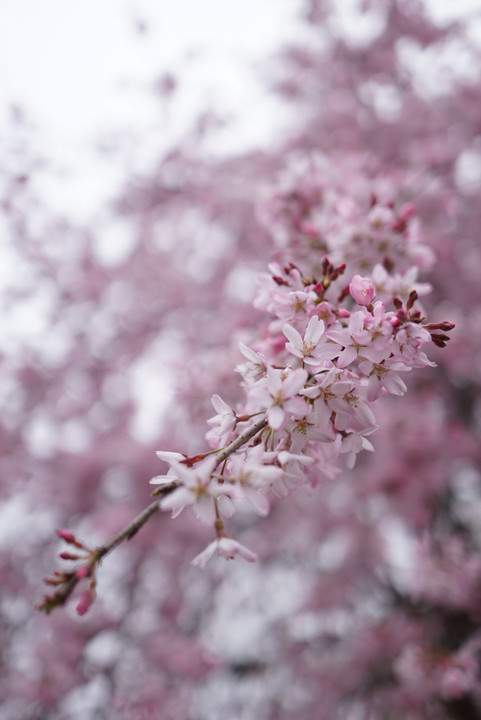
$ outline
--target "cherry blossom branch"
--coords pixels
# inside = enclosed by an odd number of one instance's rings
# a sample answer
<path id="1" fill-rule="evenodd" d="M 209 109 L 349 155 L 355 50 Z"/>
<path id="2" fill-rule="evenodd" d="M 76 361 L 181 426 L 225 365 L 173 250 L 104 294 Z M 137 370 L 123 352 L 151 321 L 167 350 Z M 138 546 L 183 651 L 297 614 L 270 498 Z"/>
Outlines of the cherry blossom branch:
<path id="1" fill-rule="evenodd" d="M 83 555 L 66 552 L 59 553 L 61 558 L 67 560 L 83 560 L 82 565 L 71 571 L 54 571 L 53 576 L 45 579 L 45 583 L 59 588 L 51 595 L 46 595 L 38 608 L 48 614 L 56 607 L 66 604 L 79 582 L 86 579 L 90 580 L 89 587 L 83 594 L 77 606 L 78 613 L 83 616 L 95 599 L 95 589 L 96 583 L 95 576 L 96 570 L 103 558 L 114 549 L 125 541 L 132 539 L 137 533 L 160 508 L 159 499 L 152 502 L 114 536 L 101 545 L 90 549 L 75 537 L 71 531 L 64 529 L 56 531 L 60 538 L 83 553 Z M 216 455 L 216 466 L 222 464 L 227 458 L 259 433 L 267 425 L 265 414 L 262 419 L 258 420 L 255 424 L 247 428 L 243 432 Z M 180 483 L 174 479 L 153 491 L 152 496 L 160 496 L 162 500 L 179 487 Z M 205 457 L 200 454 L 199 458 Z"/>
<path id="2" fill-rule="evenodd" d="M 77 607 L 77 611 L 82 615 L 86 612 L 95 598 L 95 572 L 102 559 L 111 551 L 122 543 L 131 539 L 159 509 L 159 501 L 155 500 L 151 503 L 113 537 L 95 548 L 90 549 L 77 539 L 71 531 L 63 529 L 57 531 L 58 536 L 68 544 L 87 554 L 81 555 L 65 552 L 60 553 L 61 558 L 67 560 L 83 560 L 83 564 L 71 571 L 54 571 L 53 576 L 44 580 L 46 584 L 59 587 L 52 595 L 46 595 L 38 608 L 48 614 L 56 607 L 66 604 L 79 582 L 85 579 L 90 579 L 89 589 L 85 591 Z M 166 496 L 177 487 L 177 483 L 173 482 L 168 486 L 161 488 L 157 495 Z"/>
<path id="3" fill-rule="evenodd" d="M 95 549 L 95 553 L 99 561 L 101 559 L 124 541 L 129 541 L 159 509 L 159 502 L 156 500 L 152 502 L 126 526 L 107 542 Z M 163 488 L 163 495 L 165 496 L 177 487 L 173 482 L 170 487 Z"/>
<path id="4" fill-rule="evenodd" d="M 341 240 L 334 231 L 328 255 L 321 259 L 307 247 L 305 272 L 294 261 L 283 265 L 273 262 L 259 280 L 260 288 L 254 305 L 270 319 L 254 350 L 242 344 L 240 349 L 246 361 L 235 369 L 241 374 L 244 396 L 234 410 L 217 394 L 210 399 L 217 414 L 209 419 L 206 437 L 212 450 L 192 456 L 166 450 L 157 451 L 157 457 L 171 466 L 166 474 L 150 479 L 159 488 L 152 493 L 157 498 L 113 538 L 93 550 L 81 544 L 69 530 L 57 531 L 61 539 L 80 550 L 82 554 L 60 553 L 61 558 L 82 563 L 71 572 L 57 572 L 45 582 L 58 588 L 52 596 L 46 596 L 40 608 L 47 611 L 66 602 L 81 579 L 90 581 L 76 609 L 83 615 L 95 599 L 95 572 L 103 556 L 132 536 L 159 510 L 170 511 L 174 519 L 189 507 L 197 519 L 213 530 L 214 540 L 191 562 L 202 568 L 214 554 L 229 559 L 239 556 L 252 563 L 257 554 L 226 534 L 224 521 L 246 506 L 264 517 L 269 513 L 269 493 L 283 497 L 302 485 L 316 485 L 319 477 L 334 478 L 343 466 L 352 469 L 361 450 L 375 450 L 368 437 L 377 429 L 375 402 L 384 395 L 403 396 L 408 389 L 400 375 L 419 367 L 434 366 L 422 349 L 428 342 L 444 348 L 454 325 L 448 321 L 427 323 L 419 297 L 430 290 L 429 284 L 417 282 L 418 269 L 431 263 L 430 251 L 418 242 L 413 207 L 405 204 L 399 208 L 374 201 L 369 208 L 359 207 L 350 220 L 355 220 L 359 230 Z M 333 228 L 346 225 L 346 217 L 338 212 L 344 205 L 342 192 L 337 203 L 323 209 L 334 214 L 321 236 L 329 238 Z M 382 230 L 385 257 L 379 258 L 379 234 Z M 277 201 L 289 202 L 289 195 Z M 314 192 L 312 198 L 324 197 Z"/>
<path id="5" fill-rule="evenodd" d="M 239 436 L 222 450 L 216 457 L 216 466 L 220 465 L 224 461 L 237 450 L 258 434 L 261 430 L 265 428 L 267 424 L 267 420 L 264 414 L 264 417 L 256 423 L 242 432 Z"/>

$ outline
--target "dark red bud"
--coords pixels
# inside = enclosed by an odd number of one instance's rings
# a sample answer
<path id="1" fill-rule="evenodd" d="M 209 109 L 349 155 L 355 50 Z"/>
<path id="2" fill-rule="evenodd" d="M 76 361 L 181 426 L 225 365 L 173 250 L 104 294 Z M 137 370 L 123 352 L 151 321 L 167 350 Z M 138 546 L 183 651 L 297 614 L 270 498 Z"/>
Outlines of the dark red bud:
<path id="1" fill-rule="evenodd" d="M 408 301 L 407 302 L 406 307 L 409 311 L 411 309 L 418 298 L 418 294 L 416 290 L 412 290 L 409 295 Z"/>
<path id="2" fill-rule="evenodd" d="M 387 272 L 390 273 L 393 271 L 394 267 L 394 262 L 387 256 L 385 256 L 382 263 Z"/>
<path id="3" fill-rule="evenodd" d="M 66 552 L 62 552 L 58 554 L 60 558 L 66 560 L 71 560 L 73 561 L 81 559 L 79 555 Z"/>
<path id="4" fill-rule="evenodd" d="M 431 334 L 431 338 L 434 344 L 439 347 L 441 348 L 445 347 L 447 343 L 449 340 L 449 336 L 440 334 Z"/>
<path id="5" fill-rule="evenodd" d="M 346 285 L 339 295 L 338 300 L 339 303 L 343 301 L 344 299 L 350 295 L 349 286 L 350 285 Z"/>
<path id="6" fill-rule="evenodd" d="M 455 324 L 448 321 L 444 321 L 437 323 L 431 323 L 424 325 L 425 329 L 430 331 L 435 330 L 440 330 L 446 332 L 450 331 L 455 328 Z"/>
<path id="7" fill-rule="evenodd" d="M 447 321 L 442 321 L 444 322 L 439 323 L 439 329 L 445 332 L 449 332 L 455 328 L 455 324 L 451 322 Z"/>

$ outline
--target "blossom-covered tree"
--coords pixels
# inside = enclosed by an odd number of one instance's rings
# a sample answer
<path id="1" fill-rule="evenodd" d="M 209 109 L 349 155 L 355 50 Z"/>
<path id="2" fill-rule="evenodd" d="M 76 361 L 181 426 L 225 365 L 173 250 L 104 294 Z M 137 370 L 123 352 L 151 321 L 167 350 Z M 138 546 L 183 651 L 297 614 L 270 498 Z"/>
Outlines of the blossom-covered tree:
<path id="1" fill-rule="evenodd" d="M 305 47 L 288 47 L 276 63 L 274 85 L 288 103 L 297 103 L 297 126 L 285 142 L 268 151 L 214 162 L 192 143 L 162 156 L 153 175 L 127 183 L 115 210 L 137 233 L 129 258 L 110 268 L 95 259 L 95 234 L 49 216 L 37 203 L 34 161 L 22 175 L 4 176 L 4 216 L 20 271 L 4 295 L 5 308 L 15 314 L 27 297 L 46 307 L 43 341 L 23 337 L 3 358 L 5 396 L 3 473 L 5 516 L 28 519 L 7 535 L 2 554 L 3 677 L 0 686 L 3 715 L 14 718 L 264 718 L 467 719 L 479 717 L 480 600 L 478 335 L 479 195 L 479 53 L 471 27 L 460 21 L 439 27 L 422 4 L 376 0 L 352 8 L 369 32 L 351 37 L 335 2 L 313 0 L 304 8 L 313 39 Z M 176 392 L 149 444 L 135 439 L 136 398 L 133 379 L 153 366 L 166 367 Z M 73 595 L 81 620 L 62 607 L 47 617 L 30 610 L 43 572 L 51 584 L 42 607 L 49 611 Z M 52 552 L 58 548 L 64 565 L 51 575 Z M 52 545 L 52 528 L 59 529 L 61 548 Z M 462 53 L 469 63 L 448 64 Z"/>

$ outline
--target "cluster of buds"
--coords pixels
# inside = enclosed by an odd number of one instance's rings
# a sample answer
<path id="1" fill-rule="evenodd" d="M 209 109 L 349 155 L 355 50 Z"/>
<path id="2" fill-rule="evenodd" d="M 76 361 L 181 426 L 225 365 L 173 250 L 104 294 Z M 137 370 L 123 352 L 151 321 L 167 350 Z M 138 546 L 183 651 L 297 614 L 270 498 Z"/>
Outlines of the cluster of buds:
<path id="1" fill-rule="evenodd" d="M 438 323 L 430 323 L 424 326 L 430 333 L 432 342 L 437 346 L 441 348 L 445 347 L 449 340 L 449 336 L 445 334 L 453 329 L 454 329 L 454 324 L 448 321 L 443 321 Z"/>
<path id="2" fill-rule="evenodd" d="M 87 581 L 87 587 L 82 593 L 76 607 L 77 613 L 82 616 L 86 613 L 95 600 L 96 594 L 96 581 L 95 572 L 100 558 L 97 556 L 96 552 L 77 539 L 69 529 L 58 529 L 56 535 L 75 551 L 63 551 L 58 554 L 62 560 L 79 563 L 75 569 L 64 571 L 55 570 L 52 576 L 44 579 L 44 583 L 57 589 L 49 595 L 45 595 L 39 609 L 49 614 L 55 607 L 65 604 L 75 589 L 79 582 Z"/>

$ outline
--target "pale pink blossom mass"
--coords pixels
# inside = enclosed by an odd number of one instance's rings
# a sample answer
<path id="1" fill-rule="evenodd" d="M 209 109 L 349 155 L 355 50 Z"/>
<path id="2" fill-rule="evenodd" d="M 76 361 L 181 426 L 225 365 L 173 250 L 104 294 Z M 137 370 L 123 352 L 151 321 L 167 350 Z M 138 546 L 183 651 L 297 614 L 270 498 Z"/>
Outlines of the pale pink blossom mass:
<path id="1" fill-rule="evenodd" d="M 54 177 L 66 192 L 72 176 L 56 165 L 52 144 L 42 142 L 38 120 L 9 97 L 2 143 L 2 322 L 0 567 L 2 579 L 0 716 L 13 720 L 154 720 L 478 720 L 481 716 L 481 455 L 479 437 L 481 412 L 480 169 L 481 62 L 478 8 L 463 20 L 464 2 L 384 0 L 319 0 L 246 3 L 217 3 L 214 24 L 204 3 L 166 3 L 192 38 L 208 26 L 231 56 L 223 63 L 212 53 L 194 52 L 164 74 L 151 62 L 168 52 L 174 32 L 164 11 L 161 26 L 130 14 L 136 51 L 125 58 L 150 66 L 155 116 L 150 129 L 143 127 L 141 95 L 126 76 L 121 88 L 139 120 L 110 137 L 102 131 L 94 150 L 99 172 L 90 174 L 86 189 L 109 188 L 109 207 L 84 223 L 46 206 Z M 265 67 L 256 60 L 254 75 L 267 81 L 276 124 L 257 98 L 248 99 L 230 73 L 239 41 L 260 50 L 283 6 L 298 6 L 299 33 Z M 20 22 L 3 24 L 6 55 L 20 28 L 26 28 L 14 67 L 27 78 L 41 78 L 43 52 L 25 69 L 26 46 L 38 37 L 48 51 L 56 48 L 73 90 L 78 88 L 72 57 L 84 68 L 95 59 L 67 41 L 57 23 L 49 38 L 26 30 L 48 11 L 48 1 L 35 13 L 22 13 L 23 3 L 5 4 Z M 108 3 L 98 3 L 89 20 L 89 50 L 95 39 L 108 51 L 111 24 L 102 21 Z M 205 67 L 226 77 L 228 88 L 214 107 L 200 79 Z M 31 611 L 41 578 L 57 552 L 59 557 L 40 605 L 49 617 Z M 265 123 L 270 144 L 239 149 L 250 128 Z M 195 86 L 206 112 L 179 123 Z M 90 1 L 84 0 L 68 14 L 73 26 Z M 224 112 L 223 100 L 238 102 L 243 114 Z M 127 173 L 120 192 L 113 187 L 121 171 Z M 101 170 L 118 161 L 118 169 L 106 178 Z M 168 123 L 174 126 L 175 142 L 169 147 Z M 223 154 L 231 136 L 238 144 Z M 250 17 L 245 33 L 239 19 Z"/>

